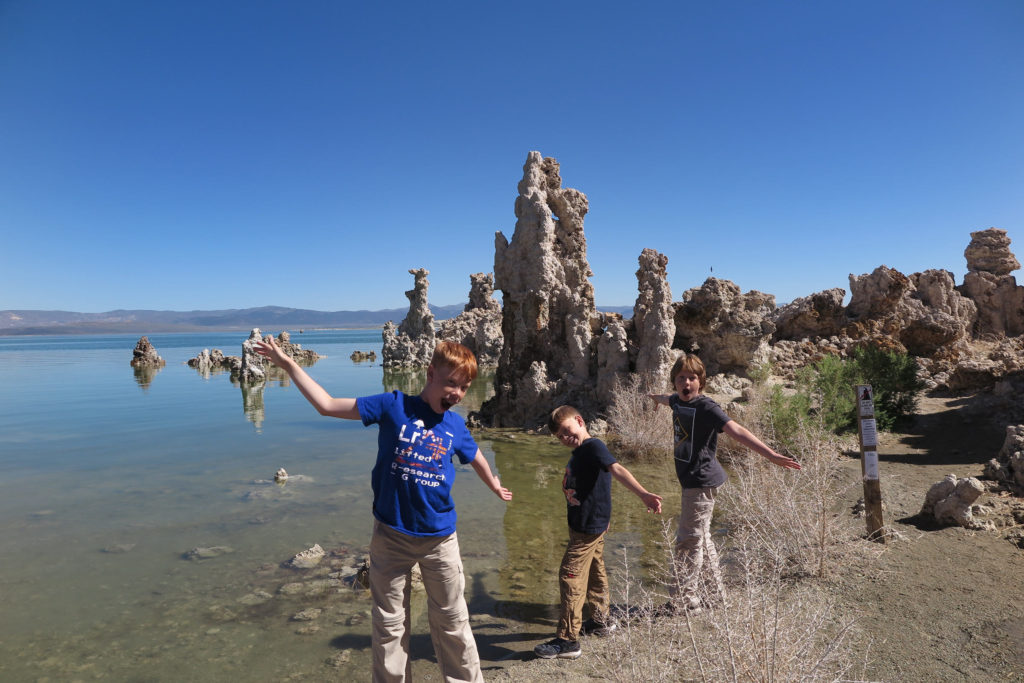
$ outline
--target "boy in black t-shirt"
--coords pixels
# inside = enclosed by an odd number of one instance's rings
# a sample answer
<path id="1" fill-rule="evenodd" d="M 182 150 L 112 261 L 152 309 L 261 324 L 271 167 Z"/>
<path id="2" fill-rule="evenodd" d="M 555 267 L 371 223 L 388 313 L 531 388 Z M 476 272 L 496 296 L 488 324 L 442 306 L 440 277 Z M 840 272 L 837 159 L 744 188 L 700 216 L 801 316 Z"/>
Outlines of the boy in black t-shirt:
<path id="1" fill-rule="evenodd" d="M 717 435 L 723 432 L 776 465 L 789 469 L 801 469 L 800 464 L 792 458 L 777 453 L 744 427 L 729 418 L 716 402 L 702 393 L 706 383 L 706 371 L 702 361 L 696 355 L 688 354 L 678 358 L 670 372 L 670 380 L 676 393 L 647 395 L 658 405 L 668 405 L 672 411 L 675 469 L 682 488 L 682 502 L 675 547 L 676 583 L 669 588 L 674 600 L 666 606 L 671 612 L 679 600 L 683 609 L 699 611 L 702 604 L 697 590 L 698 578 L 706 558 L 718 591 L 723 591 L 717 551 L 710 534 L 710 527 L 717 490 L 728 478 L 717 458 Z"/>
<path id="2" fill-rule="evenodd" d="M 561 615 L 556 639 L 534 647 L 538 657 L 574 659 L 582 655 L 578 640 L 581 632 L 607 636 L 616 626 L 609 619 L 609 588 L 603 560 L 604 536 L 611 518 L 611 477 L 615 478 L 641 499 L 650 511 L 660 513 L 662 498 L 643 488 L 626 468 L 618 463 L 601 440 L 590 436 L 580 412 L 570 406 L 562 406 L 554 411 L 549 420 L 549 428 L 563 444 L 573 450 L 565 471 L 562 488 L 566 498 L 569 529 L 569 540 L 559 573 Z M 584 602 L 590 602 L 592 617 L 581 624 Z"/>

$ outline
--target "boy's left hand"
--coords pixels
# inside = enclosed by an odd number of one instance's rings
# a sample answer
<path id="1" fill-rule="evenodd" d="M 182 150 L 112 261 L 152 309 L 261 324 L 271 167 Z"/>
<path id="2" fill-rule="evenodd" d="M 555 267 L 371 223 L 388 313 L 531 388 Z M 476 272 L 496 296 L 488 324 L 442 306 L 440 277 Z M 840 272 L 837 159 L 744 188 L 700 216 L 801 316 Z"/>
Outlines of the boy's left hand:
<path id="1" fill-rule="evenodd" d="M 662 510 L 662 497 L 652 493 L 648 493 L 641 497 L 647 507 L 648 511 L 660 514 Z"/>
<path id="2" fill-rule="evenodd" d="M 798 470 L 802 469 L 800 463 L 791 457 L 776 453 L 769 459 L 775 464 L 785 468 Z"/>

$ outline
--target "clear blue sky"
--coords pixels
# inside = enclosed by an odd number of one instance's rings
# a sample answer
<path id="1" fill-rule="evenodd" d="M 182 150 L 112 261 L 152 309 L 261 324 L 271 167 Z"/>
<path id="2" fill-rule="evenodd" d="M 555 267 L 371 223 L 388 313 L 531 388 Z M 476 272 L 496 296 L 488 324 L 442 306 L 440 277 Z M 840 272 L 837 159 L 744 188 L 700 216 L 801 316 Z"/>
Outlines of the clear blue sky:
<path id="1" fill-rule="evenodd" d="M 961 284 L 970 232 L 994 226 L 1008 230 L 1019 259 L 1024 256 L 1024 3 L 1019 0 L 624 2 L 442 2 L 37 0 L 0 0 L 0 309 L 58 309 L 92 312 L 121 308 L 190 310 L 275 305 L 323 310 L 405 308 L 411 267 L 430 270 L 430 302 L 443 305 L 466 301 L 470 273 L 493 270 L 494 232 L 512 235 L 517 182 L 530 149 L 559 159 L 564 185 L 584 192 L 591 202 L 585 228 L 598 305 L 630 305 L 635 300 L 637 256 L 647 246 L 665 253 L 675 300 L 713 274 L 786 301 L 832 287 L 848 288 L 848 277 L 885 264 L 908 274 L 930 268 L 949 269 Z"/>

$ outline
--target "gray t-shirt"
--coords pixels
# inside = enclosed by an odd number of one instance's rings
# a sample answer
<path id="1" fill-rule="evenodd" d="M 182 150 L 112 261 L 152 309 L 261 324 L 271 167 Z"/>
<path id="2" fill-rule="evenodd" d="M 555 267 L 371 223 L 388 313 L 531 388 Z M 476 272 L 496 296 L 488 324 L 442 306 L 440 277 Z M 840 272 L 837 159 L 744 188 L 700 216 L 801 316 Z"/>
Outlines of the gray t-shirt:
<path id="1" fill-rule="evenodd" d="M 677 476 L 683 488 L 718 487 L 726 481 L 727 475 L 716 456 L 718 434 L 730 419 L 716 402 L 703 394 L 690 401 L 684 401 L 673 393 L 668 400 L 672 412 L 674 439 L 674 457 Z"/>

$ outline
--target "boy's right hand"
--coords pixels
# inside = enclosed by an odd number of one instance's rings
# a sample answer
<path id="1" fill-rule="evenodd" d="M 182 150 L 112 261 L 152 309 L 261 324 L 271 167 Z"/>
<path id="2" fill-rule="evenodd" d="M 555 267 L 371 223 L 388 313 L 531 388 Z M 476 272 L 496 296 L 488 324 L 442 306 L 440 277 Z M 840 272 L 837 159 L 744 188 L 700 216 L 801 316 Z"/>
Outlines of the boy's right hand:
<path id="1" fill-rule="evenodd" d="M 256 342 L 255 347 L 255 351 L 261 356 L 265 358 L 278 367 L 284 367 L 285 354 L 271 337 L 269 342 L 261 340 Z"/>
<path id="2" fill-rule="evenodd" d="M 653 513 L 660 514 L 662 510 L 662 497 L 649 492 L 641 497 L 648 510 Z"/>

